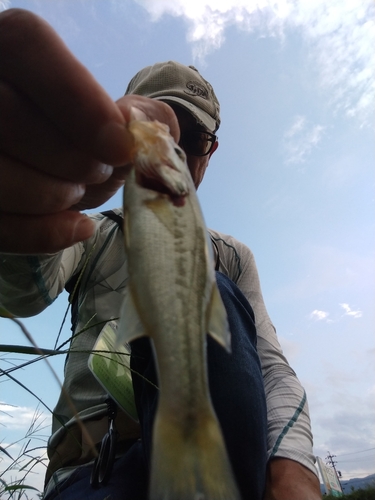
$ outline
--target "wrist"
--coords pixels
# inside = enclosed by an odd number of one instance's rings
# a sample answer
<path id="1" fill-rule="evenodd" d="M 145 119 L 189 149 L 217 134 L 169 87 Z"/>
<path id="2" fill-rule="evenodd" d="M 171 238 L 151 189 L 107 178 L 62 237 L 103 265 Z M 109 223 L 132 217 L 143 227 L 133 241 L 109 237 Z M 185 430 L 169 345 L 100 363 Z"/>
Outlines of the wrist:
<path id="1" fill-rule="evenodd" d="M 320 484 L 317 476 L 311 471 L 300 463 L 290 459 L 279 457 L 269 460 L 267 467 L 267 474 L 265 495 L 263 500 L 321 500 Z"/>

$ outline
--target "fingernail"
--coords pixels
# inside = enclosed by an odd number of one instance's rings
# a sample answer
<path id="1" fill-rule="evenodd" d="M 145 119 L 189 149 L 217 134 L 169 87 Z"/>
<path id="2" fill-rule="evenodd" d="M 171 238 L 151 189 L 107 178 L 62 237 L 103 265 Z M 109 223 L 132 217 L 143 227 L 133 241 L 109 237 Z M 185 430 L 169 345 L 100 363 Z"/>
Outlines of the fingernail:
<path id="1" fill-rule="evenodd" d="M 103 163 L 102 163 L 96 168 L 98 168 L 98 172 L 99 172 L 104 176 L 102 177 L 108 178 L 112 175 L 113 171 L 113 166 Z"/>
<path id="2" fill-rule="evenodd" d="M 148 121 L 148 118 L 146 114 L 140 109 L 134 106 L 133 105 L 130 109 L 130 116 L 131 120 Z"/>

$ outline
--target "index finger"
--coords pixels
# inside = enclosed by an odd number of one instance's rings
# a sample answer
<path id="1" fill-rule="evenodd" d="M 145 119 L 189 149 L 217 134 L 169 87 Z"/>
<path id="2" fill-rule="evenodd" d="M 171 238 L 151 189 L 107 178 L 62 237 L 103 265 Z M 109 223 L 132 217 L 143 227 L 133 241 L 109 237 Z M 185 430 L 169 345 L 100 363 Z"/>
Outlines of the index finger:
<path id="1" fill-rule="evenodd" d="M 116 105 L 85 67 L 78 61 L 51 27 L 42 19 L 30 12 L 19 9 L 9 9 L 0 14 L 0 52 L 1 56 L 0 77 L 23 93 L 27 95 L 74 145 L 89 152 L 98 160 L 113 165 L 125 164 L 129 155 L 127 143 L 130 138 L 125 126 L 125 119 Z"/>

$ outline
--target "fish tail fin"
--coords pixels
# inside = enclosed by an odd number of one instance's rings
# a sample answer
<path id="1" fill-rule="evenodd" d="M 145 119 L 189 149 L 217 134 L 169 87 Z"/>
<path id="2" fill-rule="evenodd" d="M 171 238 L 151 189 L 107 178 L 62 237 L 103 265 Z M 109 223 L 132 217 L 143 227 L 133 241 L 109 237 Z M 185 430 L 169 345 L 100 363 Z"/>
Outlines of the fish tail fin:
<path id="1" fill-rule="evenodd" d="M 213 411 L 209 411 L 207 416 L 199 416 L 199 425 L 194 425 L 194 422 L 186 422 L 187 426 L 181 425 L 177 415 L 172 419 L 159 413 L 156 418 L 154 427 L 150 491 L 149 500 L 240 500 L 241 496 L 236 485 L 220 428 Z"/>

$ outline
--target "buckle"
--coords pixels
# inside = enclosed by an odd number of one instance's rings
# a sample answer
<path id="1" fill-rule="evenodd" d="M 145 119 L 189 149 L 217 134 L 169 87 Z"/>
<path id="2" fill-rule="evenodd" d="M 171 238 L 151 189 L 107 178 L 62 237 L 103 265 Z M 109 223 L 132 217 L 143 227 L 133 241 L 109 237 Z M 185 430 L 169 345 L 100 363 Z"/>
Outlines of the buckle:
<path id="1" fill-rule="evenodd" d="M 92 487 L 97 488 L 108 483 L 112 471 L 116 453 L 116 445 L 118 437 L 118 432 L 116 431 L 114 422 L 117 412 L 117 408 L 113 400 L 107 398 L 106 402 L 108 406 L 108 431 L 103 438 L 101 442 L 99 455 L 95 459 L 90 479 L 90 483 Z"/>

